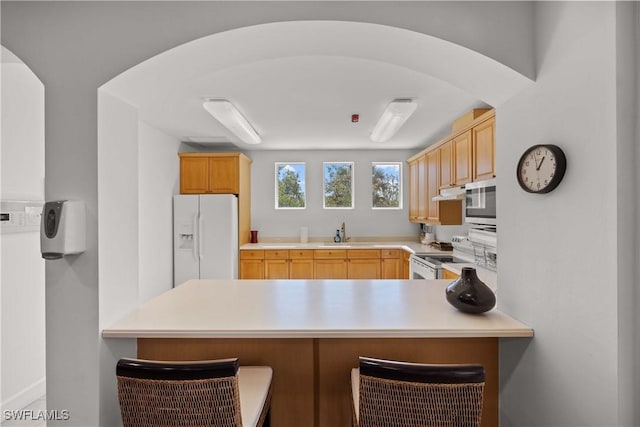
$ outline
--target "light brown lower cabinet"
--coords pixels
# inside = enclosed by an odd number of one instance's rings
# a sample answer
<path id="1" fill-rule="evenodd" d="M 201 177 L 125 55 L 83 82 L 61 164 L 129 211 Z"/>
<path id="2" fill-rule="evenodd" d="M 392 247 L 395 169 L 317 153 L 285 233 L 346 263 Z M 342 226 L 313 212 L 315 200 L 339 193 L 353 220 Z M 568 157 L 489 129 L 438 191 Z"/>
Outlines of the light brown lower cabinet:
<path id="1" fill-rule="evenodd" d="M 402 255 L 403 251 L 399 249 L 382 249 L 381 252 L 381 279 L 399 279 L 403 278 Z"/>
<path id="2" fill-rule="evenodd" d="M 455 273 L 445 269 L 443 269 L 443 279 L 451 279 L 453 280 L 458 278 L 459 276 L 459 275 Z"/>
<path id="3" fill-rule="evenodd" d="M 269 280 L 282 279 L 289 279 L 289 253 L 285 250 L 265 250 L 264 271 L 264 278 Z"/>
<path id="4" fill-rule="evenodd" d="M 347 272 L 347 279 L 381 279 L 381 269 L 380 250 L 367 249 L 347 250 L 348 265 Z"/>
<path id="5" fill-rule="evenodd" d="M 314 250 L 314 279 L 345 279 L 347 276 L 347 251 L 343 249 L 337 250 L 323 250 Z"/>
<path id="6" fill-rule="evenodd" d="M 402 278 L 407 279 L 411 279 L 410 268 L 410 252 L 406 251 L 403 251 L 402 258 Z"/>
<path id="7" fill-rule="evenodd" d="M 239 275 L 240 279 L 264 279 L 264 264 L 265 250 L 244 250 L 240 252 L 240 262 Z"/>
<path id="8" fill-rule="evenodd" d="M 265 279 L 269 280 L 290 279 L 397 279 L 408 278 L 408 253 L 400 249 L 303 249 L 294 250 L 240 250 L 240 279 Z"/>
<path id="9" fill-rule="evenodd" d="M 314 257 L 313 250 L 289 250 L 289 279 L 314 279 Z"/>

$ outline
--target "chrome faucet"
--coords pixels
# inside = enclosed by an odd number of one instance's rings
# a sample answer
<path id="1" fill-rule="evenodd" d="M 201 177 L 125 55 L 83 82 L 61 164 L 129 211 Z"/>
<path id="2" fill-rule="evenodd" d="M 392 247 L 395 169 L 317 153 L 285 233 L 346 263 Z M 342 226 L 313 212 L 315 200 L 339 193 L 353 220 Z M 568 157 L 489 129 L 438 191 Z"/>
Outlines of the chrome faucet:
<path id="1" fill-rule="evenodd" d="M 345 243 L 351 238 L 347 237 L 346 231 L 346 227 L 345 222 L 343 222 L 340 229 L 341 231 L 341 242 Z"/>

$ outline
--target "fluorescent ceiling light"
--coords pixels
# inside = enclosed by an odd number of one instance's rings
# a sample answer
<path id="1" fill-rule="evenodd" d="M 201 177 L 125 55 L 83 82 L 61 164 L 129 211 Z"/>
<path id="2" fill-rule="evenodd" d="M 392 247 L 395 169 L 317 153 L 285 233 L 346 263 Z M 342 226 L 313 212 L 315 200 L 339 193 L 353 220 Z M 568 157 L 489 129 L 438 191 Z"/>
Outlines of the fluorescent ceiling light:
<path id="1" fill-rule="evenodd" d="M 370 139 L 376 142 L 384 142 L 391 138 L 402 126 L 417 108 L 417 104 L 411 99 L 397 99 L 389 103 L 373 130 Z"/>
<path id="2" fill-rule="evenodd" d="M 235 107 L 232 103 L 224 99 L 208 99 L 203 103 L 203 107 L 219 122 L 232 133 L 245 143 L 250 144 L 260 144 L 261 138 L 245 118 Z"/>

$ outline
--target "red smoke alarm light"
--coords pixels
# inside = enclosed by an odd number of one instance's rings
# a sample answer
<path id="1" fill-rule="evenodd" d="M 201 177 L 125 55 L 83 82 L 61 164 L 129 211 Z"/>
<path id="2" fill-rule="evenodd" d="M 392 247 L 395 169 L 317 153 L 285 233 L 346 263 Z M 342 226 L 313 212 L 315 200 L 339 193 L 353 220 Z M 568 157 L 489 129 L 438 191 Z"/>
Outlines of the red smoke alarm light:
<path id="1" fill-rule="evenodd" d="M 352 114 L 351 118 L 351 122 L 354 123 L 358 123 L 359 119 L 359 114 Z"/>

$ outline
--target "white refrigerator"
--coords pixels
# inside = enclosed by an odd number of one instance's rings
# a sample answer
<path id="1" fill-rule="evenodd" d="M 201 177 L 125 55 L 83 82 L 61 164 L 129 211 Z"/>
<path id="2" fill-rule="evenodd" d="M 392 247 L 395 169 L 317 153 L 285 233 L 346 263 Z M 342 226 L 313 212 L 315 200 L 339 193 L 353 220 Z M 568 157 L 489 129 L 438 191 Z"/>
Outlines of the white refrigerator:
<path id="1" fill-rule="evenodd" d="M 179 285 L 190 279 L 238 279 L 238 200 L 236 196 L 224 194 L 222 195 L 175 195 L 173 200 L 174 236 L 174 287 Z"/>

